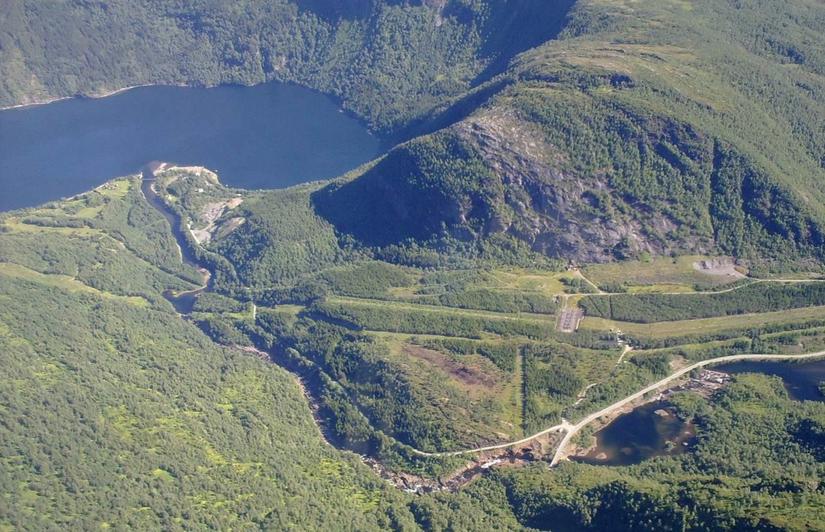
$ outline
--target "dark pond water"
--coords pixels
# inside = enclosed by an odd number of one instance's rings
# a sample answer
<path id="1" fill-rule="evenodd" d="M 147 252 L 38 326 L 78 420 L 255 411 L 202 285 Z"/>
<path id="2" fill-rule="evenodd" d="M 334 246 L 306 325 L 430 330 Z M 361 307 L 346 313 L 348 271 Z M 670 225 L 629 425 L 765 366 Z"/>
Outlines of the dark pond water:
<path id="1" fill-rule="evenodd" d="M 620 416 L 595 434 L 597 446 L 585 456 L 572 458 L 581 462 L 600 465 L 630 465 L 639 463 L 646 459 L 658 456 L 678 454 L 686 451 L 695 435 L 693 426 L 679 419 L 666 402 L 658 401 L 643 405 L 626 414 Z"/>
<path id="2" fill-rule="evenodd" d="M 572 458 L 577 461 L 600 465 L 632 465 L 652 457 L 682 453 L 689 449 L 694 435 L 694 426 L 680 420 L 668 408 L 668 403 L 660 401 L 643 405 L 619 417 L 595 434 L 597 444 L 586 456 Z M 791 398 L 799 400 L 825 401 L 825 397 L 818 387 L 825 379 L 825 359 L 806 363 L 745 361 L 715 366 L 711 369 L 732 374 L 757 373 L 781 377 Z M 662 416 L 662 412 L 668 412 L 668 416 Z"/>
<path id="3" fill-rule="evenodd" d="M 819 384 L 825 381 L 825 360 L 803 363 L 781 362 L 766 361 L 762 362 L 742 361 L 713 367 L 714 370 L 732 374 L 749 373 L 759 373 L 781 377 L 790 397 L 796 400 L 825 401 L 825 397 L 819 389 Z"/>
<path id="4" fill-rule="evenodd" d="M 334 101 L 320 93 L 292 85 L 271 83 L 252 87 L 225 86 L 213 88 L 151 87 L 136 88 L 107 98 L 64 100 L 46 105 L 0 111 L 0 210 L 31 206 L 88 190 L 111 178 L 137 172 L 149 161 L 158 160 L 205 166 L 216 171 L 225 184 L 246 188 L 279 188 L 303 182 L 337 176 L 375 157 L 381 149 L 380 140 L 369 133 L 361 123 L 340 111 Z"/>

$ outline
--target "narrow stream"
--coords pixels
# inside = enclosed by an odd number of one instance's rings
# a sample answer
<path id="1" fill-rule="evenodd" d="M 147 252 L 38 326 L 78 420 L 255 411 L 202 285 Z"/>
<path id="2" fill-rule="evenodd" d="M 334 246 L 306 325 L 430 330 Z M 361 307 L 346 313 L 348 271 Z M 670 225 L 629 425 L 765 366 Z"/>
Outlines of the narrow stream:
<path id="1" fill-rule="evenodd" d="M 154 173 L 160 163 L 153 162 L 146 165 L 142 171 L 141 189 L 149 204 L 157 210 L 168 222 L 181 254 L 182 262 L 198 270 L 203 276 L 203 286 L 189 291 L 176 293 L 170 290 L 165 291 L 163 295 L 174 307 L 178 313 L 185 315 L 191 313 L 198 295 L 209 289 L 211 275 L 209 270 L 200 265 L 188 245 L 185 236 L 182 231 L 179 217 L 167 207 L 154 188 L 156 177 Z"/>

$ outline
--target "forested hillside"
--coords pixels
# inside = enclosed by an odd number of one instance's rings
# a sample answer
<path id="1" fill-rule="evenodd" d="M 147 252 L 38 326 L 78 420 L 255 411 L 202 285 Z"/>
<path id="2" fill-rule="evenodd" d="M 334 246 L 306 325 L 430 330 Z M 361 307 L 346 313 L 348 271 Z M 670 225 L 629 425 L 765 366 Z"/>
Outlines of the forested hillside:
<path id="1" fill-rule="evenodd" d="M 809 267 L 825 257 L 825 201 L 821 185 L 825 177 L 825 88 L 822 26 L 825 14 L 822 4 L 808 1 L 736 4 L 718 1 L 638 3 L 631 8 L 620 1 L 594 0 L 577 3 L 558 38 L 520 55 L 506 72 L 485 87 L 496 94 L 452 126 L 397 147 L 361 177 L 334 185 L 316 196 L 319 211 L 341 231 L 368 245 L 380 247 L 413 239 L 447 250 L 459 242 L 472 247 L 494 235 L 512 237 L 553 258 L 598 261 L 694 251 L 727 253 L 767 268 Z"/>
<path id="2" fill-rule="evenodd" d="M 182 3 L 170 0 L 89 2 L 45 2 L 26 0 L 9 0 L 0 14 L 0 105 L 11 105 L 79 94 L 94 95 L 138 84 L 253 84 L 274 80 L 297 82 L 340 97 L 345 106 L 382 131 L 395 129 L 463 92 L 473 84 L 502 70 L 515 54 L 554 36 L 573 0 L 546 2 L 539 0 L 511 0 L 500 3 L 476 0 L 356 1 L 278 0 L 230 2 L 195 0 Z"/>
<path id="3" fill-rule="evenodd" d="M 187 528 L 337 530 L 817 530 L 825 519 L 825 402 L 794 400 L 777 378 L 743 374 L 708 389 L 672 388 L 666 412 L 696 431 L 685 450 L 670 440 L 661 454 L 633 466 L 593 465 L 554 459 L 589 450 L 597 424 L 570 429 L 592 416 L 601 421 L 660 392 L 640 393 L 679 372 L 677 387 L 696 379 L 703 362 L 725 356 L 815 357 L 825 349 L 825 6 L 821 0 L 239 0 L 4 1 L 0 10 L 0 106 L 75 95 L 97 95 L 136 84 L 298 83 L 332 94 L 386 139 L 403 139 L 383 156 L 337 179 L 278 190 L 230 190 L 208 169 L 161 164 L 154 172 L 114 180 L 82 195 L 0 215 L 0 529 Z"/>
<path id="4" fill-rule="evenodd" d="M 479 486 L 479 496 L 457 495 L 448 499 L 412 498 L 389 486 L 352 454 L 339 452 L 325 443 L 295 376 L 245 351 L 215 344 L 192 323 L 180 318 L 161 294 L 166 289 L 192 288 L 198 275 L 180 263 L 166 221 L 143 200 L 136 179 L 121 180 L 72 200 L 40 209 L 0 215 L 0 346 L 4 378 L 0 384 L 0 493 L 0 527 L 21 530 L 123 528 L 241 528 L 325 530 L 345 528 L 362 530 L 415 529 L 434 519 L 468 531 L 486 527 L 492 522 L 505 528 L 517 528 L 498 486 Z M 205 298 L 199 310 L 217 308 Z"/>
<path id="5" fill-rule="evenodd" d="M 702 353 L 641 352 L 627 364 L 613 367 L 618 351 L 610 334 L 581 332 L 562 337 L 553 331 L 556 293 L 577 287 L 567 273 L 539 270 L 457 269 L 400 267 L 345 253 L 315 271 L 307 270 L 275 287 L 217 285 L 224 294 L 200 294 L 187 320 L 173 310 L 170 292 L 195 288 L 199 275 L 178 258 L 167 222 L 142 198 L 136 178 L 118 180 L 78 198 L 0 216 L 0 343 L 3 347 L 2 492 L 8 504 L 0 508 L 0 524 L 14 528 L 181 527 L 196 526 L 325 529 L 468 530 L 521 528 L 603 530 L 812 529 L 822 520 L 822 404 L 792 402 L 777 381 L 745 377 L 709 402 L 690 394 L 674 399 L 680 416 L 695 419 L 702 433 L 695 452 L 622 469 L 569 463 L 551 471 L 541 462 L 526 467 L 496 469 L 452 493 L 408 495 L 377 478 L 356 455 L 331 448 L 324 440 L 379 458 L 386 467 L 446 478 L 467 460 L 426 458 L 412 453 L 408 444 L 436 450 L 503 438 L 501 431 L 538 430 L 562 416 L 578 417 L 659 377 L 676 356 L 708 356 Z M 229 191 L 214 185 L 206 191 L 203 175 L 171 170 L 168 175 L 183 204 L 198 209 Z M 787 341 L 751 327 L 739 335 L 756 334 L 745 348 L 788 349 Z M 812 348 L 825 342 L 820 323 L 795 325 Z M 272 251 L 298 249 L 306 233 L 281 232 Z M 309 196 L 302 189 L 243 194 L 244 205 L 279 195 Z M 249 205 L 220 219 L 218 233 L 239 214 L 255 215 Z M 244 349 L 252 344 L 269 349 L 272 363 Z M 597 378 L 585 401 L 576 400 L 582 386 Z M 783 293 L 790 306 L 801 291 L 792 285 Z M 259 307 L 250 313 L 250 293 Z"/>

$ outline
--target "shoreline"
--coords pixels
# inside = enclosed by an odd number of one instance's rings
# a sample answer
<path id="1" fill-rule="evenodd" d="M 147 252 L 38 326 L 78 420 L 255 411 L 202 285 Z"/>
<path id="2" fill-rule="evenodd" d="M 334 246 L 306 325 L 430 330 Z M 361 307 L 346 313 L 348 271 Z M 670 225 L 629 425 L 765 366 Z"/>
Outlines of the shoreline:
<path id="1" fill-rule="evenodd" d="M 227 86 L 245 87 L 249 88 L 271 83 L 278 83 L 303 88 L 325 96 L 332 101 L 340 113 L 344 113 L 357 121 L 366 129 L 368 134 L 377 138 L 382 142 L 386 142 L 391 132 L 375 130 L 366 117 L 358 114 L 346 106 L 344 100 L 339 96 L 312 86 L 292 81 L 273 78 L 268 79 L 250 84 L 226 82 L 210 84 L 196 82 L 188 83 L 184 82 L 176 83 L 145 83 L 132 85 L 103 92 L 98 92 L 91 94 L 78 94 L 67 96 L 49 98 L 0 107 L 0 112 L 17 109 L 22 109 L 56 103 L 64 100 L 81 99 L 100 99 L 116 95 L 136 88 L 151 87 L 203 88 L 208 89 Z"/>
<path id="2" fill-rule="evenodd" d="M 590 424 L 645 397 L 648 393 L 657 391 L 688 374 L 693 370 L 720 364 L 745 360 L 764 361 L 772 361 L 813 360 L 825 358 L 825 349 L 814 353 L 792 354 L 746 354 L 730 355 L 702 360 L 685 367 L 666 377 L 596 412 L 589 415 L 571 427 L 560 444 L 549 466 L 555 467 L 562 459 L 566 459 L 569 455 L 567 449 L 572 439 L 581 429 Z"/>
<path id="3" fill-rule="evenodd" d="M 46 105 L 60 101 L 76 99 L 80 100 L 85 99 L 100 99 L 112 96 L 134 89 L 143 87 L 156 86 L 187 87 L 190 85 L 182 84 L 161 84 L 145 83 L 120 88 L 104 92 L 100 92 L 92 94 L 79 94 L 71 96 L 56 97 L 8 106 L 0 107 L 0 112 L 15 109 L 21 109 Z"/>

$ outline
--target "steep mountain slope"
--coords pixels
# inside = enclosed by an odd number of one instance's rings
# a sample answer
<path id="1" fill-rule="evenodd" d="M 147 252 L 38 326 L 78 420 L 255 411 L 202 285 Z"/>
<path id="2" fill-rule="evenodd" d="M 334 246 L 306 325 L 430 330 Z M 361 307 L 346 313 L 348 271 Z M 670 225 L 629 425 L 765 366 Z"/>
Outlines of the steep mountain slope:
<path id="1" fill-rule="evenodd" d="M 9 0 L 0 14 L 0 106 L 81 94 L 97 94 L 139 84 L 254 84 L 274 79 L 299 83 L 339 96 L 346 107 L 361 116 L 377 129 L 392 130 L 463 92 L 479 77 L 485 78 L 503 68 L 513 55 L 554 36 L 573 0 L 546 2 L 539 0 L 509 0 L 501 3 L 482 0 L 347 1 L 289 0 L 226 2 L 211 0 L 174 1 L 170 0 L 48 3 L 29 0 Z"/>
<path id="2" fill-rule="evenodd" d="M 143 200 L 137 178 L 122 179 L 76 198 L 37 209 L 0 214 L 0 362 L 4 377 L 0 383 L 0 528 L 25 530 L 121 528 L 142 529 L 211 528 L 409 530 L 424 527 L 427 520 L 439 520 L 461 530 L 478 530 L 491 521 L 511 530 L 519 526 L 493 486 L 485 501 L 461 493 L 443 498 L 409 496 L 389 485 L 352 454 L 340 452 L 325 443 L 295 376 L 248 352 L 214 343 L 191 322 L 181 318 L 161 294 L 167 289 L 192 289 L 197 273 L 181 263 L 166 220 Z"/>
<path id="3" fill-rule="evenodd" d="M 718 1 L 643 3 L 592 0 L 578 3 L 559 39 L 522 54 L 506 73 L 490 83 L 496 94 L 464 119 L 442 131 L 399 146 L 358 179 L 333 185 L 315 197 L 319 211 L 343 232 L 372 247 L 400 243 L 408 239 L 478 241 L 498 233 L 527 242 L 537 252 L 578 261 L 601 261 L 649 253 L 722 252 L 759 263 L 808 264 L 823 260 L 825 205 L 825 78 L 824 37 L 813 29 L 825 18 L 823 4 L 809 1 L 737 6 Z"/>

